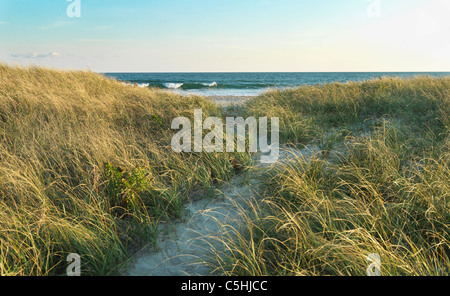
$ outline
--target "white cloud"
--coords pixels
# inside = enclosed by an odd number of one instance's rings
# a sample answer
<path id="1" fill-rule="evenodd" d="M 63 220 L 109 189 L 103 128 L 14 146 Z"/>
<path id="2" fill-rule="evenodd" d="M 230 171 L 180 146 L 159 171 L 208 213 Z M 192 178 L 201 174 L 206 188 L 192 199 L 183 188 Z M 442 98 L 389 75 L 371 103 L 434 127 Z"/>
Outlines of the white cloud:
<path id="1" fill-rule="evenodd" d="M 70 22 L 66 21 L 57 21 L 45 26 L 41 26 L 37 28 L 40 30 L 47 30 L 56 28 L 60 28 L 66 26 L 70 24 Z"/>
<path id="2" fill-rule="evenodd" d="M 12 54 L 10 55 L 14 58 L 24 58 L 28 59 L 43 58 L 52 58 L 59 57 L 60 55 L 60 54 L 56 52 L 52 52 L 44 54 L 39 54 L 36 52 L 31 52 L 33 53 L 17 54 Z"/>

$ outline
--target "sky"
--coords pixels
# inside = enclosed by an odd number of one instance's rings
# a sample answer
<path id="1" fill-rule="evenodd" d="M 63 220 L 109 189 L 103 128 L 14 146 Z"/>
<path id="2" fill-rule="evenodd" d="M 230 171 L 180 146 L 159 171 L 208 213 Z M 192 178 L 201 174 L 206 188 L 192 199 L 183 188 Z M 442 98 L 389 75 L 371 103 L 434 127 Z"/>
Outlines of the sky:
<path id="1" fill-rule="evenodd" d="M 450 0 L 199 0 L 136 0 L 132 1 L 104 0 L 0 0 L 0 62 L 22 65 L 36 65 L 67 69 L 87 69 L 98 72 L 329 72 L 450 71 Z"/>

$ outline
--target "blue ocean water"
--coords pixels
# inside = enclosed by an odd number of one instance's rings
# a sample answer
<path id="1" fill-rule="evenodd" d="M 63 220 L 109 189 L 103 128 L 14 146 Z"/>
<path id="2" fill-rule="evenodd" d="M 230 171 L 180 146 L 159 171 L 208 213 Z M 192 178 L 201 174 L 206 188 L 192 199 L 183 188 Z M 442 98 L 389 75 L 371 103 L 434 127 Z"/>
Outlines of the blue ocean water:
<path id="1" fill-rule="evenodd" d="M 197 94 L 207 96 L 253 96 L 258 95 L 270 89 L 282 89 L 294 87 L 301 85 L 324 84 L 332 82 L 362 81 L 386 76 L 401 77 L 410 77 L 422 75 L 426 75 L 436 77 L 450 76 L 450 72 L 319 72 L 307 73 L 303 72 L 299 73 L 255 73 L 250 73 L 104 73 L 107 77 L 111 77 L 130 84 L 136 84 L 142 87 L 155 87 L 163 89 L 169 89 L 184 94 Z"/>

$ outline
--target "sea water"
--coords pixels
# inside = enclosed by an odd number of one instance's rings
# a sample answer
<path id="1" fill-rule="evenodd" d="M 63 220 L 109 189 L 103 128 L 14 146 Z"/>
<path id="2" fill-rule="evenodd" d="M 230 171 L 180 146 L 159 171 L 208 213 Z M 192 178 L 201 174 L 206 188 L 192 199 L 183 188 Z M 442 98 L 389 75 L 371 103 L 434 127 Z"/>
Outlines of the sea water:
<path id="1" fill-rule="evenodd" d="M 383 77 L 399 77 L 403 78 L 424 75 L 435 77 L 439 77 L 450 76 L 450 72 L 317 72 L 309 73 L 303 72 L 295 73 L 291 72 L 287 73 L 277 73 L 273 72 L 263 73 L 228 73 L 104 73 L 106 76 L 114 78 L 129 84 L 136 85 L 142 87 L 153 87 L 171 90 L 185 95 L 194 94 L 206 96 L 255 96 L 271 89 L 282 89 L 291 88 L 302 85 L 307 85 L 324 84 L 334 82 L 363 81 Z"/>

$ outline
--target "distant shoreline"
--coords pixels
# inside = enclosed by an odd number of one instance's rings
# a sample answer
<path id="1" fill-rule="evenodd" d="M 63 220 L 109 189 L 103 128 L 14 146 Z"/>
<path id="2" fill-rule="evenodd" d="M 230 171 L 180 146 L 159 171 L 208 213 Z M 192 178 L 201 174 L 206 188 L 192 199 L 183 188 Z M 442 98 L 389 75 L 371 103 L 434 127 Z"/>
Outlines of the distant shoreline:
<path id="1" fill-rule="evenodd" d="M 331 83 L 361 82 L 376 79 L 385 76 L 389 77 L 410 78 L 418 76 L 424 76 L 441 77 L 450 76 L 450 72 L 442 73 L 422 73 L 418 72 L 404 73 L 381 73 L 376 72 L 358 73 L 286 73 L 258 73 L 253 73 L 106 73 L 106 77 L 111 77 L 128 84 L 144 87 L 168 90 L 187 96 L 192 95 L 200 95 L 204 97 L 216 98 L 218 96 L 232 96 L 225 100 L 226 102 L 235 101 L 236 97 L 247 97 L 258 96 L 270 90 L 286 90 L 296 88 L 305 85 L 323 85 Z M 224 101 L 222 97 L 220 101 Z"/>
<path id="2" fill-rule="evenodd" d="M 257 96 L 235 96 L 231 95 L 225 96 L 213 95 L 215 96 L 202 96 L 212 101 L 218 105 L 222 107 L 227 107 L 235 105 L 242 105 L 248 101 L 256 97 Z"/>

